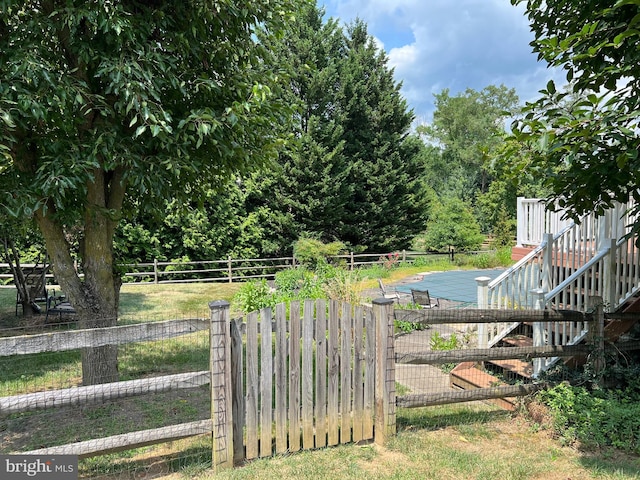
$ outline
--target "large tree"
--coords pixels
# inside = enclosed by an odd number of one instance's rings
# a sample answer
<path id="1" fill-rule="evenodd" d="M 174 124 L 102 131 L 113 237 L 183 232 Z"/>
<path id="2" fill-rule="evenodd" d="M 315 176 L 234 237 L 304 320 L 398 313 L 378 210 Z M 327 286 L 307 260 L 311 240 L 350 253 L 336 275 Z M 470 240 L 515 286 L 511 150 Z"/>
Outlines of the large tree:
<path id="1" fill-rule="evenodd" d="M 549 202 L 559 199 L 559 205 L 567 208 L 574 218 L 591 211 L 600 212 L 611 206 L 614 199 L 625 203 L 631 194 L 636 201 L 636 212 L 640 211 L 640 134 L 640 0 L 560 0 L 552 2 L 541 0 L 512 0 L 513 5 L 526 3 L 526 9 L 535 38 L 532 44 L 534 51 L 552 66 L 565 68 L 569 85 L 568 89 L 560 89 L 550 80 L 540 99 L 526 106 L 523 118 L 514 124 L 514 137 L 522 143 L 513 152 L 517 155 L 524 147 L 530 150 L 525 167 L 535 170 L 540 178 L 545 178 L 552 191 Z M 640 233 L 640 222 L 633 225 L 633 232 Z"/>
<path id="2" fill-rule="evenodd" d="M 127 211 L 128 199 L 135 197 L 137 206 L 143 203 L 164 206 L 164 198 L 198 197 L 203 188 L 223 184 L 230 171 L 241 170 L 274 156 L 280 141 L 272 124 L 286 122 L 291 113 L 272 94 L 277 90 L 279 70 L 265 47 L 256 40 L 258 31 L 264 36 L 280 30 L 289 20 L 298 0 L 249 0 L 241 3 L 217 1 L 65 0 L 0 1 L 0 81 L 1 114 L 0 133 L 2 208 L 14 217 L 34 217 L 44 237 L 56 278 L 78 313 L 81 327 L 114 326 L 117 318 L 120 279 L 114 267 L 114 233 L 120 217 Z M 83 380 L 85 384 L 117 380 L 117 348 L 102 347 L 83 351 Z M 75 270 L 71 243 L 77 242 L 81 272 Z"/>
<path id="3" fill-rule="evenodd" d="M 447 167 L 438 169 L 442 184 L 437 194 L 458 197 L 468 202 L 473 202 L 477 193 L 486 193 L 489 189 L 492 179 L 487 163 L 490 152 L 502 143 L 505 130 L 505 121 L 518 105 L 518 98 L 514 89 L 510 89 L 503 85 L 498 86 L 490 85 L 479 91 L 468 88 L 463 94 L 451 95 L 448 88 L 435 95 L 435 108 L 432 124 L 419 126 L 418 131 L 430 142 L 441 149 L 441 163 Z"/>
<path id="4" fill-rule="evenodd" d="M 385 53 L 377 48 L 364 23 L 358 21 L 344 29 L 333 19 L 324 20 L 324 10 L 310 5 L 282 40 L 272 46 L 283 64 L 292 66 L 290 86 L 285 95 L 286 101 L 297 106 L 294 133 L 297 142 L 279 158 L 280 167 L 270 179 L 263 179 L 261 194 L 255 197 L 255 205 L 269 204 L 272 212 L 278 212 L 280 235 L 291 242 L 304 232 L 328 242 L 338 240 L 375 251 L 408 247 L 412 238 L 424 228 L 427 198 L 424 194 L 424 162 L 420 155 L 423 145 L 409 135 L 413 114 L 400 94 L 400 84 L 395 81 Z"/>

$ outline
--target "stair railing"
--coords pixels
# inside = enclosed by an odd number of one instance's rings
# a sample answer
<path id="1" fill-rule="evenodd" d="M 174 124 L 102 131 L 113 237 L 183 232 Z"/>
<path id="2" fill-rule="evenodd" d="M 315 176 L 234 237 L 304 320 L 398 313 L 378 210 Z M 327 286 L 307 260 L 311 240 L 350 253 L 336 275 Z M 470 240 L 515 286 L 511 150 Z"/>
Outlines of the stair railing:
<path id="1" fill-rule="evenodd" d="M 595 215 L 588 215 L 583 218 L 580 224 L 572 223 L 556 235 L 546 234 L 541 244 L 526 256 L 490 283 L 487 289 L 487 308 L 496 308 L 525 309 L 534 307 L 536 298 L 532 292 L 541 289 L 546 292 L 550 291 L 553 285 L 561 284 L 574 273 L 581 265 L 590 260 L 596 252 L 596 243 L 598 224 Z M 481 340 L 488 347 L 495 345 L 517 327 L 517 323 L 487 324 Z"/>

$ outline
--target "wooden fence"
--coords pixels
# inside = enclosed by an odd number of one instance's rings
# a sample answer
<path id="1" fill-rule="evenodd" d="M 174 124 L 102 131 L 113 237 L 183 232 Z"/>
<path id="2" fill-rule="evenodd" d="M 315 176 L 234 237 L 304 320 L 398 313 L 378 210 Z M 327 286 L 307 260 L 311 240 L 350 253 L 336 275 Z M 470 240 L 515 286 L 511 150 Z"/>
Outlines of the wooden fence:
<path id="1" fill-rule="evenodd" d="M 125 283 L 178 283 L 201 282 L 225 282 L 229 283 L 251 279 L 272 279 L 278 271 L 300 265 L 294 256 L 286 257 L 235 259 L 230 257 L 222 260 L 180 261 L 161 261 L 155 260 L 151 262 L 122 264 L 123 276 Z M 444 254 L 404 251 L 384 253 L 351 253 L 330 257 L 333 262 L 346 264 L 351 270 L 374 265 L 394 265 L 401 262 L 412 263 L 419 259 L 437 261 L 444 258 L 453 260 L 453 252 Z M 13 276 L 7 263 L 0 263 L 0 283 L 13 284 Z M 49 267 L 46 277 L 49 284 L 56 283 L 52 272 Z M 24 263 L 22 268 L 31 268 L 36 265 Z M 472 255 L 479 252 L 467 252 Z"/>
<path id="2" fill-rule="evenodd" d="M 219 301 L 210 303 L 211 319 L 193 319 L 0 338 L 0 356 L 25 355 L 172 338 L 208 329 L 210 341 L 210 370 L 105 384 L 0 397 L 0 416 L 68 406 L 84 405 L 152 393 L 210 385 L 211 393 L 210 419 L 23 452 L 30 454 L 72 454 L 83 458 L 151 445 L 207 433 L 212 434 L 212 459 L 214 467 L 229 467 L 244 459 L 269 456 L 275 453 L 320 447 L 371 439 L 381 442 L 395 431 L 395 399 L 393 365 L 393 305 L 391 300 L 381 299 L 371 307 L 354 306 L 334 301 L 305 301 L 302 312 L 298 303 L 247 315 L 246 319 L 229 320 L 229 302 Z"/>
<path id="3" fill-rule="evenodd" d="M 0 338 L 0 357 L 114 345 L 178 337 L 200 331 L 209 331 L 209 370 L 192 372 L 99 385 L 0 397 L 0 416 L 68 406 L 83 405 L 151 393 L 192 388 L 209 384 L 211 395 L 210 418 L 197 421 L 30 451 L 29 454 L 71 454 L 88 457 L 204 434 L 211 434 L 213 468 L 230 467 L 242 460 L 366 440 L 382 442 L 396 431 L 396 407 L 413 407 L 526 395 L 542 387 L 539 383 L 462 391 L 453 389 L 425 394 L 396 395 L 396 369 L 399 364 L 424 365 L 509 358 L 526 358 L 587 354 L 604 346 L 600 343 L 582 346 L 502 348 L 432 351 L 426 343 L 411 351 L 397 350 L 393 324 L 397 318 L 430 326 L 521 321 L 532 322 L 572 322 L 580 312 L 428 309 L 420 311 L 395 310 L 391 299 L 378 299 L 370 306 L 356 306 L 332 300 L 295 302 L 249 314 L 244 318 L 231 320 L 229 303 L 224 301 L 210 302 L 210 319 L 191 319 Z"/>

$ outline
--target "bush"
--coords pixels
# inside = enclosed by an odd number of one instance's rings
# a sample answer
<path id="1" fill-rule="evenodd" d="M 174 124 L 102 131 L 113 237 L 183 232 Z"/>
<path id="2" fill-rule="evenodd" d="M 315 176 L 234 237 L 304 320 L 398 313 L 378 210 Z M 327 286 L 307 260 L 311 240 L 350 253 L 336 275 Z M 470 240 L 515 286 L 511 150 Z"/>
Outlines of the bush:
<path id="1" fill-rule="evenodd" d="M 453 333 L 448 337 L 443 336 L 438 331 L 434 331 L 432 335 L 430 340 L 430 344 L 431 350 L 438 351 L 454 350 L 462 347 L 462 343 L 460 341 L 457 337 L 455 333 Z M 455 367 L 456 363 L 446 363 L 441 365 L 442 372 L 448 373 Z"/>
<path id="2" fill-rule="evenodd" d="M 589 390 L 583 386 L 572 386 L 565 382 L 540 393 L 535 397 L 549 408 L 555 433 L 568 444 L 579 442 L 586 447 L 600 447 L 611 446 L 629 452 L 640 453 L 640 389 L 633 385 L 621 390 Z"/>
<path id="3" fill-rule="evenodd" d="M 450 246 L 454 247 L 456 251 L 469 251 L 479 249 L 484 238 L 480 231 L 480 227 L 471 210 L 462 200 L 454 198 L 446 199 L 442 203 L 434 205 L 430 220 L 427 225 L 424 241 L 427 250 L 440 251 L 447 251 Z"/>
<path id="4" fill-rule="evenodd" d="M 236 294 L 233 299 L 234 302 L 240 310 L 247 313 L 257 311 L 266 307 L 274 307 L 278 302 L 274 292 L 272 292 L 265 279 L 262 280 L 247 282 L 242 285 L 240 289 Z"/>
<path id="5" fill-rule="evenodd" d="M 395 329 L 403 333 L 410 333 L 414 331 L 421 331 L 430 328 L 428 324 L 417 322 L 413 322 L 406 320 L 396 318 L 394 321 Z M 398 310 L 420 310 L 421 306 L 413 303 L 404 304 L 397 305 L 394 307 Z"/>
<path id="6" fill-rule="evenodd" d="M 339 269 L 333 277 L 327 279 L 324 288 L 324 292 L 328 298 L 336 299 L 348 302 L 352 304 L 357 304 L 360 300 L 360 285 L 361 279 L 358 271 L 351 271 Z"/>
<path id="7" fill-rule="evenodd" d="M 329 257 L 336 256 L 345 251 L 347 247 L 341 242 L 333 242 L 326 244 L 319 240 L 311 238 L 301 238 L 294 243 L 293 251 L 295 259 L 302 265 L 307 268 L 314 270 L 318 268 L 323 264 L 328 263 Z"/>

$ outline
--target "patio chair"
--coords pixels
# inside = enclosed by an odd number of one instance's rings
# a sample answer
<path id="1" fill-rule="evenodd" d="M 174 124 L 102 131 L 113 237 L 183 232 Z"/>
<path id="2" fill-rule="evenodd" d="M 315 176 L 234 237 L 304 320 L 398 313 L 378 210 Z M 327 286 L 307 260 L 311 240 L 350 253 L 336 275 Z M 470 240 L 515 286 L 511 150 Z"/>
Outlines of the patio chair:
<path id="1" fill-rule="evenodd" d="M 62 314 L 66 315 L 75 314 L 76 312 L 71 304 L 64 295 L 57 296 L 53 295 L 48 298 L 47 303 L 46 315 L 45 319 L 45 323 L 47 323 L 50 314 L 57 314 L 59 322 L 62 318 Z"/>
<path id="2" fill-rule="evenodd" d="M 424 309 L 436 308 L 440 306 L 439 299 L 431 299 L 430 295 L 428 290 L 421 290 L 411 289 L 411 293 L 414 304 L 418 305 Z"/>
<path id="3" fill-rule="evenodd" d="M 395 289 L 394 288 L 392 292 L 385 286 L 381 279 L 378 279 L 379 288 L 380 288 L 383 298 L 391 299 L 395 300 L 396 303 L 400 303 L 400 293 Z"/>
<path id="4" fill-rule="evenodd" d="M 24 288 L 26 288 L 29 296 L 30 306 L 34 313 L 41 313 L 41 308 L 38 303 L 46 304 L 48 296 L 46 288 L 46 273 L 48 268 L 46 264 L 44 266 L 38 265 L 28 268 L 24 268 L 23 271 L 25 283 Z M 18 311 L 24 300 L 20 288 L 17 288 L 16 299 L 16 316 L 18 315 Z"/>

